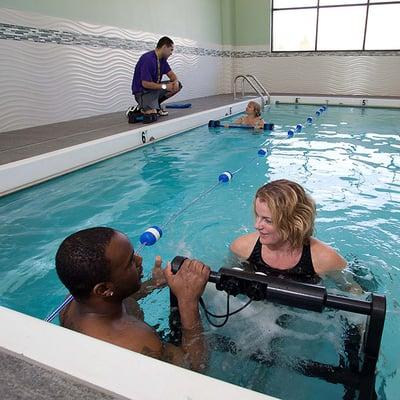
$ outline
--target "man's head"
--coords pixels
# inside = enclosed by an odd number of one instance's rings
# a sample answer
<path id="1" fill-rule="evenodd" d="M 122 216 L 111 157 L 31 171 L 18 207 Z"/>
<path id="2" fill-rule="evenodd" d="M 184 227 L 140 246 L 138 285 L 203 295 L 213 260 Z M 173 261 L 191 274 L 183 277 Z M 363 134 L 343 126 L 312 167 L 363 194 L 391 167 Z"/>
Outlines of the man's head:
<path id="1" fill-rule="evenodd" d="M 159 53 L 159 57 L 161 55 L 162 58 L 168 59 L 171 55 L 174 49 L 174 42 L 169 37 L 163 36 L 158 42 L 156 48 Z"/>
<path id="2" fill-rule="evenodd" d="M 127 236 L 111 228 L 103 227 L 97 227 L 76 232 L 65 239 L 60 246 L 56 255 L 56 268 L 58 276 L 62 282 L 76 299 L 84 301 L 93 296 L 119 301 L 127 297 L 139 289 L 142 270 L 142 258 L 134 254 L 132 246 Z"/>

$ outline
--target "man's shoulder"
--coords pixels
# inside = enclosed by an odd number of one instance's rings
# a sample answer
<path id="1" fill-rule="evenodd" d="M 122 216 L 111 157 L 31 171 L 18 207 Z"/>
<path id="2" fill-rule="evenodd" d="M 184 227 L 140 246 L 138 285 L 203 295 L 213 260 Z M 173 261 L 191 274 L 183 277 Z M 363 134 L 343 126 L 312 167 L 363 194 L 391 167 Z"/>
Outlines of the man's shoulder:
<path id="1" fill-rule="evenodd" d="M 121 346 L 137 352 L 153 356 L 159 358 L 162 350 L 162 344 L 157 334 L 154 329 L 145 323 L 132 317 L 126 317 L 116 324 L 112 333 L 114 343 Z"/>
<path id="2" fill-rule="evenodd" d="M 142 56 L 138 59 L 141 60 L 151 60 L 153 59 L 155 55 L 154 50 L 150 51 L 149 51 L 141 55 Z"/>
<path id="3" fill-rule="evenodd" d="M 120 319 L 106 322 L 100 321 L 87 320 L 82 323 L 80 332 L 96 338 L 133 351 L 158 357 L 157 354 L 161 354 L 162 346 L 160 339 L 154 329 L 145 323 L 131 316 L 125 316 Z"/>

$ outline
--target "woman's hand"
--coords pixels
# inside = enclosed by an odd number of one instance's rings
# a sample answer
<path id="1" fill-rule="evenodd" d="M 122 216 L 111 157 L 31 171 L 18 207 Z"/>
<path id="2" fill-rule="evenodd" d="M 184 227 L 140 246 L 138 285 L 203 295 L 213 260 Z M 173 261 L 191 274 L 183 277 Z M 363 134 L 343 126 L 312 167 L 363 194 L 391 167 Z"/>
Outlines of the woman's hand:
<path id="1" fill-rule="evenodd" d="M 161 268 L 162 262 L 162 260 L 160 256 L 156 256 L 154 266 L 152 272 L 152 280 L 155 287 L 158 288 L 165 286 L 167 282 L 164 274 L 164 270 Z"/>

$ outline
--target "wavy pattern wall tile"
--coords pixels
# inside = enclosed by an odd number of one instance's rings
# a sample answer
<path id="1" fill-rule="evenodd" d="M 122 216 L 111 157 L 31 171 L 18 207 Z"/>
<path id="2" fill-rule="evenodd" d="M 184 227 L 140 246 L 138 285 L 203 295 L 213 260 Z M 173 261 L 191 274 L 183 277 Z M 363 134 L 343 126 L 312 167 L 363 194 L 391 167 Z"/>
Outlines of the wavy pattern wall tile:
<path id="1" fill-rule="evenodd" d="M 73 21 L 55 17 L 51 17 L 35 13 L 31 13 L 4 8 L 0 8 L 0 22 L 27 27 L 58 31 L 75 32 L 89 35 L 102 36 L 112 38 L 116 38 L 125 39 L 133 41 L 142 41 L 154 44 L 163 34 L 154 32 L 147 32 L 130 30 L 111 26 L 101 26 L 92 24 L 85 22 Z M 175 43 L 180 46 L 191 47 L 204 47 L 208 49 L 221 49 L 220 45 L 209 43 L 202 43 L 186 38 L 174 37 Z"/>
<path id="2" fill-rule="evenodd" d="M 235 58 L 233 72 L 235 76 L 243 72 L 256 75 L 270 92 L 312 94 L 364 95 L 369 96 L 400 96 L 400 82 L 398 78 L 400 70 L 400 56 L 328 56 L 321 57 L 315 56 L 311 57 L 301 56 L 254 58 Z"/>
<path id="3" fill-rule="evenodd" d="M 123 110 L 134 103 L 130 89 L 133 69 L 141 53 L 112 49 L 52 45 L 54 44 L 39 45 L 27 42 L 0 41 L 0 54 L 11 55 L 0 59 L 0 85 L 2 92 L 0 103 L 0 131 L 5 131 L 74 119 Z M 220 79 L 223 73 L 223 64 L 221 59 L 216 57 L 197 57 L 189 55 L 175 54 L 171 63 L 184 85 L 184 89 L 177 99 L 185 99 L 206 96 L 224 92 L 224 79 Z"/>
<path id="4" fill-rule="evenodd" d="M 0 68 L 0 85 L 2 92 L 0 103 L 0 132 L 74 119 L 123 110 L 134 103 L 130 90 L 133 68 L 142 53 L 154 47 L 159 35 L 143 32 L 136 32 L 109 27 L 102 27 L 9 10 L 0 9 Z M 171 59 L 171 65 L 183 82 L 184 90 L 175 98 L 179 100 L 212 95 L 229 91 L 231 79 L 224 71 L 225 62 L 222 57 L 216 56 L 215 50 L 184 46 L 197 44 L 190 40 L 173 38 L 178 46 L 175 54 Z"/>

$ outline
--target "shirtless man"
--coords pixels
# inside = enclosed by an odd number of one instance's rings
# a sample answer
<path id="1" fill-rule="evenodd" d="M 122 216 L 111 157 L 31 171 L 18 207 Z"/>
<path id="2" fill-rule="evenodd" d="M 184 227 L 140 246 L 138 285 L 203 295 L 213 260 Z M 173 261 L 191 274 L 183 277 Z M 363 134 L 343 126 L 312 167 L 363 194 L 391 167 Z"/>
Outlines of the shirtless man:
<path id="1" fill-rule="evenodd" d="M 135 254 L 132 246 L 127 236 L 111 228 L 98 227 L 83 230 L 75 233 L 65 239 L 60 246 L 56 255 L 56 268 L 59 278 L 75 299 L 60 314 L 61 325 L 72 330 L 97 338 L 128 349 L 198 371 L 205 367 L 207 351 L 202 331 L 202 325 L 199 313 L 198 302 L 208 280 L 210 269 L 199 261 L 186 259 L 176 276 L 172 273 L 170 263 L 165 270 L 161 270 L 161 260 L 157 259 L 153 272 L 153 279 L 141 289 L 142 267 L 142 258 Z M 136 294 L 136 298 L 149 293 L 153 289 L 161 286 L 166 282 L 177 298 L 182 328 L 182 343 L 179 347 L 161 342 L 154 329 L 130 313 L 124 301 L 130 296 Z"/>

